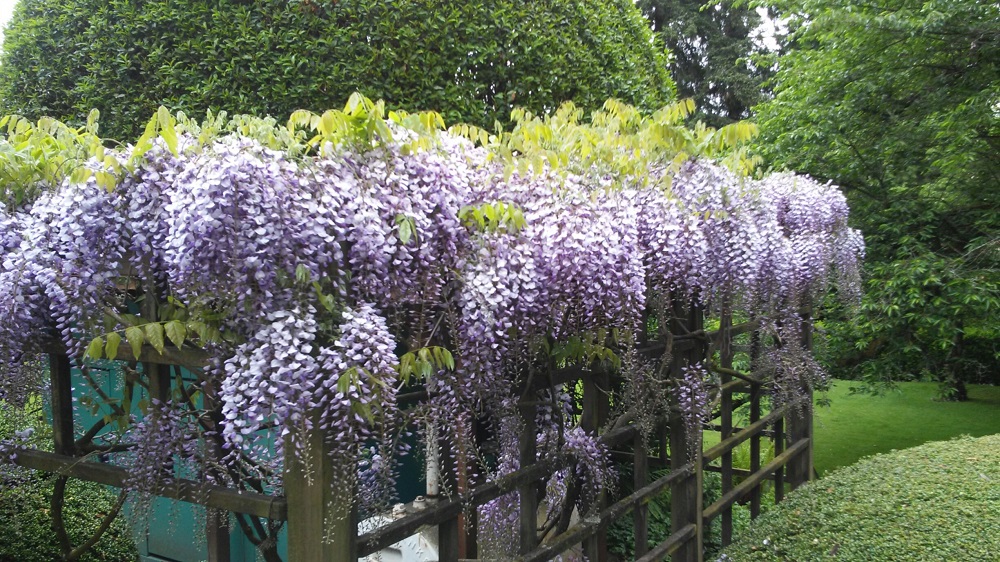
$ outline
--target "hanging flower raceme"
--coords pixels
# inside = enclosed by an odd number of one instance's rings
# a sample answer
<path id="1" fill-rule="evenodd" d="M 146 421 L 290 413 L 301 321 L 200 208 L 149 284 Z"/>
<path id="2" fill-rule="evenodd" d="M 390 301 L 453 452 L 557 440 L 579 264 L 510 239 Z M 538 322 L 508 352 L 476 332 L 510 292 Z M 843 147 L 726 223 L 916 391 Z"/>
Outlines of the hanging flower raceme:
<path id="1" fill-rule="evenodd" d="M 399 438 L 412 418 L 430 422 L 470 460 L 477 455 L 471 420 L 490 418 L 494 426 L 493 477 L 517 471 L 518 399 L 540 390 L 526 386 L 533 372 L 570 366 L 615 365 L 629 378 L 622 408 L 641 412 L 642 424 L 664 413 L 670 392 L 694 431 L 703 418 L 709 382 L 703 369 L 692 366 L 670 387 L 653 360 L 630 349 L 649 331 L 648 312 L 673 300 L 695 299 L 710 309 L 756 314 L 773 335 L 802 301 L 825 290 L 831 277 L 843 293 L 855 294 L 863 240 L 846 225 L 846 201 L 835 188 L 790 174 L 752 182 L 702 158 L 674 168 L 666 160 L 648 168 L 649 178 L 615 177 L 612 166 L 560 168 L 561 155 L 518 167 L 520 151 L 476 146 L 459 136 L 373 121 L 355 122 L 346 134 L 316 116 L 317 141 L 304 142 L 298 121 L 283 129 L 243 118 L 228 127 L 163 129 L 162 138 L 114 153 L 113 163 L 91 164 L 93 170 L 114 170 L 121 180 L 110 188 L 96 176 L 51 186 L 18 209 L 0 208 L 0 358 L 13 366 L 37 356 L 33 336 L 44 333 L 59 339 L 81 365 L 92 337 L 110 354 L 112 340 L 140 345 L 159 333 L 158 345 L 198 345 L 209 357 L 196 385 L 219 405 L 209 429 L 192 422 L 199 416 L 159 412 L 125 430 L 137 489 L 151 490 L 171 455 L 187 456 L 238 482 L 252 480 L 271 492 L 280 486 L 284 457 L 302 445 L 308 432 L 321 432 L 348 482 L 355 480 L 372 506 L 391 493 Z M 571 483 L 580 490 L 576 507 L 584 507 L 613 476 L 595 433 L 580 428 L 564 388 L 554 406 L 536 408 L 539 458 L 569 458 L 574 464 L 549 480 L 549 508 L 563 511 Z M 484 537 L 509 538 L 518 496 L 510 493 L 483 507 Z M 801 371 L 790 346 L 765 356 L 784 386 L 794 387 Z M 397 391 L 421 383 L 429 397 L 406 413 L 397 402 Z M 22 382 L 39 390 L 28 369 L 0 368 L 0 390 Z M 197 446 L 210 441 L 224 448 L 221 460 Z"/>

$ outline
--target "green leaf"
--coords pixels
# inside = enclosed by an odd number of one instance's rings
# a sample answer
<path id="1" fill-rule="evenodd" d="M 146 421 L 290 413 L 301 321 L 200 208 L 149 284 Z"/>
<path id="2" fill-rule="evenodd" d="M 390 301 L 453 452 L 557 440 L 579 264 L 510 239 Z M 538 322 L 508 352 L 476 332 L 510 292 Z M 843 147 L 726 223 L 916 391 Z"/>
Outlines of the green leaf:
<path id="1" fill-rule="evenodd" d="M 117 357 L 120 344 L 122 340 L 121 336 L 117 332 L 112 332 L 107 335 L 107 341 L 105 351 L 106 356 L 110 359 L 114 359 Z"/>
<path id="2" fill-rule="evenodd" d="M 167 337 L 176 347 L 181 348 L 187 334 L 186 326 L 181 322 L 177 320 L 173 320 L 166 323 L 164 327 Z"/>
<path id="3" fill-rule="evenodd" d="M 162 354 L 165 348 L 164 331 L 163 325 L 157 322 L 146 324 L 144 327 L 146 336 L 149 342 L 158 352 Z"/>
<path id="4" fill-rule="evenodd" d="M 408 244 L 414 233 L 413 219 L 403 214 L 397 214 L 395 220 L 398 227 L 398 236 L 400 240 L 404 245 Z"/>
<path id="5" fill-rule="evenodd" d="M 340 376 L 336 384 L 337 390 L 342 393 L 345 394 L 349 393 L 352 385 L 357 379 L 357 373 L 356 368 L 352 367 L 343 372 Z"/>
<path id="6" fill-rule="evenodd" d="M 126 328 L 125 333 L 126 338 L 132 349 L 134 357 L 138 360 L 140 357 L 142 347 L 144 343 L 144 333 L 140 326 L 133 326 Z"/>
<path id="7" fill-rule="evenodd" d="M 91 342 L 86 352 L 86 355 L 94 359 L 101 359 L 104 346 L 104 340 L 100 337 L 95 337 Z"/>

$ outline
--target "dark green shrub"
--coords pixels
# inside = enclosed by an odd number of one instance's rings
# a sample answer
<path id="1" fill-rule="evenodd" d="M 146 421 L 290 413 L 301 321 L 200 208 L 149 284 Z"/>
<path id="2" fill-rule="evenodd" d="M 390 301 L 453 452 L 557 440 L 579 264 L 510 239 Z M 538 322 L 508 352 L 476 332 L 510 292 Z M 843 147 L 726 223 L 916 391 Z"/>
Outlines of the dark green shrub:
<path id="1" fill-rule="evenodd" d="M 505 123 L 514 104 L 541 113 L 571 99 L 583 108 L 594 109 L 610 96 L 647 109 L 664 104 L 674 93 L 661 48 L 654 42 L 644 19 L 631 0 L 576 0 L 469 2 L 464 1 L 254 0 L 21 0 L 6 32 L 0 76 L 0 110 L 32 118 L 44 115 L 79 123 L 94 106 L 101 111 L 102 136 L 131 140 L 160 104 L 198 116 L 210 109 L 286 118 L 295 109 L 318 110 L 341 106 L 355 90 L 393 106 L 438 110 L 449 123 L 468 122 L 492 128 L 495 118 Z"/>
<path id="2" fill-rule="evenodd" d="M 1000 550 L 1000 434 L 973 439 L 967 437 L 945 442 L 936 442 L 905 450 L 872 457 L 837 471 L 800 489 L 760 518 L 726 550 L 727 556 L 719 559 L 737 562 L 760 560 L 807 562 L 827 560 L 867 562 L 940 561 L 996 561 Z"/>
<path id="3" fill-rule="evenodd" d="M 53 490 L 53 479 L 39 476 L 15 483 L 0 482 L 0 545 L 0 562 L 52 562 L 60 559 L 59 545 L 51 526 L 50 503 Z M 67 485 L 63 510 L 67 531 L 74 546 L 83 543 L 97 528 L 103 516 L 111 510 L 117 495 L 99 484 L 70 479 Z M 97 544 L 80 559 L 85 562 L 133 562 L 138 555 L 132 536 L 124 517 L 119 516 Z"/>
<path id="4" fill-rule="evenodd" d="M 0 562 L 53 562 L 61 559 L 59 543 L 52 526 L 51 501 L 55 477 L 16 466 L 0 463 Z M 105 486 L 70 478 L 65 489 L 63 508 L 64 524 L 72 545 L 77 548 L 94 534 L 105 515 L 111 511 L 116 503 L 117 493 Z M 13 439 L 18 431 L 31 430 L 30 436 L 19 442 L 28 447 L 51 451 L 51 427 L 46 419 L 45 407 L 39 396 L 33 395 L 18 407 L 0 399 L 0 440 Z M 131 531 L 124 517 L 119 515 L 97 544 L 79 559 L 83 562 L 134 562 L 137 552 Z"/>

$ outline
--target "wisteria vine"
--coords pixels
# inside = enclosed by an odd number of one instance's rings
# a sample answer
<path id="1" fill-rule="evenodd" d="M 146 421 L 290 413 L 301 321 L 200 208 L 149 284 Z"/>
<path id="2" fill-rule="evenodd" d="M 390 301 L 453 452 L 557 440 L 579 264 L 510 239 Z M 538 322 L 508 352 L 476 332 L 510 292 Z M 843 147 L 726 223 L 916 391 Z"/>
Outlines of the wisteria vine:
<path id="1" fill-rule="evenodd" d="M 213 397 L 216 416 L 200 415 L 190 392 L 180 389 L 167 404 L 150 405 L 148 420 L 122 424 L 125 443 L 115 457 L 132 469 L 132 487 L 152 491 L 166 459 L 182 455 L 221 484 L 256 482 L 260 491 L 279 491 L 285 454 L 312 430 L 324 433 L 343 476 L 358 483 L 367 512 L 382 510 L 396 470 L 388 460 L 405 447 L 401 438 L 415 420 L 433 424 L 455 444 L 452 451 L 491 478 L 517 469 L 518 398 L 552 405 L 536 407 L 539 459 L 558 456 L 568 462 L 547 484 L 549 510 L 563 509 L 570 481 L 582 492 L 570 499 L 583 510 L 612 478 L 605 448 L 578 424 L 569 390 L 532 390 L 531 379 L 547 369 L 604 361 L 628 380 L 623 407 L 651 413 L 666 409 L 669 394 L 697 425 L 708 403 L 705 368 L 691 367 L 665 391 L 656 365 L 632 352 L 635 343 L 650 339 L 651 321 L 666 325 L 672 300 L 696 302 L 711 312 L 767 319 L 763 325 L 788 330 L 800 307 L 827 292 L 830 279 L 847 298 L 856 297 L 863 241 L 847 224 L 847 203 L 836 187 L 788 173 L 752 181 L 704 158 L 649 167 L 645 176 L 544 165 L 529 171 L 511 164 L 519 158 L 449 133 L 408 125 L 412 120 L 383 121 L 369 111 L 342 114 L 350 132 L 337 135 L 318 117 L 309 124 L 322 134 L 308 142 L 282 128 L 206 133 L 194 125 L 161 121 L 163 135 L 86 164 L 90 178 L 46 187 L 38 199 L 0 208 L 0 397 L 39 391 L 37 373 L 21 367 L 46 350 L 44 336 L 61 343 L 79 366 L 126 343 L 196 346 L 209 356 L 194 391 Z M 483 509 L 483 528 L 506 537 L 517 494 L 504 497 Z M 764 354 L 778 377 L 800 376 L 795 345 L 783 345 Z M 470 433 L 475 418 L 491 419 L 495 450 L 486 456 Z M 401 391 L 423 386 L 427 398 L 405 407 L 396 400 Z M 98 173 L 117 173 L 120 180 L 106 185 Z"/>

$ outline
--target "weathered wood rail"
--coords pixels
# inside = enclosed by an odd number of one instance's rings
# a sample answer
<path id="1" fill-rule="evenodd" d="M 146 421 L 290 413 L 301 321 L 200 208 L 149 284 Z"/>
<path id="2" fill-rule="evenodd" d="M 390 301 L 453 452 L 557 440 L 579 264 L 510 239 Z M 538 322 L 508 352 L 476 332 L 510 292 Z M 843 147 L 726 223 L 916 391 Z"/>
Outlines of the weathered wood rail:
<path id="1" fill-rule="evenodd" d="M 773 483 L 775 501 L 782 501 L 787 486 L 793 490 L 812 477 L 812 425 L 811 394 L 807 391 L 798 402 L 783 404 L 764 414 L 761 408 L 767 382 L 733 369 L 734 336 L 754 332 L 753 321 L 734 326 L 730 318 L 723 316 L 719 330 L 706 334 L 701 311 L 675 308 L 671 332 L 677 335 L 666 343 L 647 344 L 639 349 L 653 355 L 671 345 L 671 374 L 679 377 L 684 367 L 704 360 L 711 349 L 718 350 L 720 382 L 717 392 L 718 422 L 707 429 L 720 432 L 720 442 L 704 451 L 700 434 L 687 431 L 677 414 L 664 416 L 653 435 L 643 435 L 635 425 L 609 428 L 609 401 L 614 389 L 609 373 L 575 368 L 558 370 L 548 379 L 554 386 L 583 381 L 581 424 L 587 431 L 601 432 L 598 439 L 619 460 L 633 464 L 634 492 L 615 498 L 604 495 L 577 524 L 542 542 L 538 534 L 536 486 L 560 467 L 560 459 L 536 460 L 532 410 L 526 406 L 521 442 L 521 470 L 468 488 L 462 494 L 440 499 L 430 507 L 395 520 L 375 530 L 358 534 L 356 511 L 331 499 L 323 466 L 313 467 L 317 478 L 303 478 L 295 458 L 285 463 L 285 496 L 280 497 L 177 479 L 155 491 L 159 495 L 220 510 L 288 522 L 289 562 L 350 562 L 378 552 L 426 528 L 437 528 L 440 561 L 476 560 L 491 553 L 478 552 L 475 519 L 478 507 L 509 492 L 521 491 L 519 561 L 545 561 L 576 547 L 593 562 L 608 561 L 606 530 L 614 520 L 633 514 L 636 560 L 702 561 L 705 528 L 719 518 L 724 545 L 732 540 L 732 510 L 735 503 L 748 500 L 753 518 L 760 512 L 764 481 Z M 70 361 L 56 350 L 50 354 L 51 399 L 54 453 L 18 449 L 15 462 L 26 467 L 115 486 L 124 485 L 126 470 L 100 461 L 76 448 Z M 199 370 L 207 358 L 201 353 L 169 348 L 162 354 L 144 347 L 140 358 L 152 397 L 166 397 L 171 390 L 170 365 Z M 668 490 L 671 494 L 672 534 L 661 544 L 649 545 L 649 501 Z M 229 562 L 229 532 L 224 517 L 207 517 L 208 561 Z M 710 505 L 703 506 L 703 471 L 721 472 L 722 496 Z M 750 441 L 750 470 L 733 468 L 733 449 Z M 733 410 L 739 404 L 749 404 L 750 422 L 743 428 L 734 427 Z M 762 466 L 761 439 L 774 440 L 774 458 Z M 320 434 L 306 438 L 315 455 L 323 456 L 326 447 Z M 669 467 L 670 472 L 649 483 L 650 467 Z M 415 392 L 401 397 L 404 401 L 424 398 L 425 393 Z M 123 348 L 118 359 L 135 361 Z M 808 328 L 802 344 L 812 345 Z"/>

